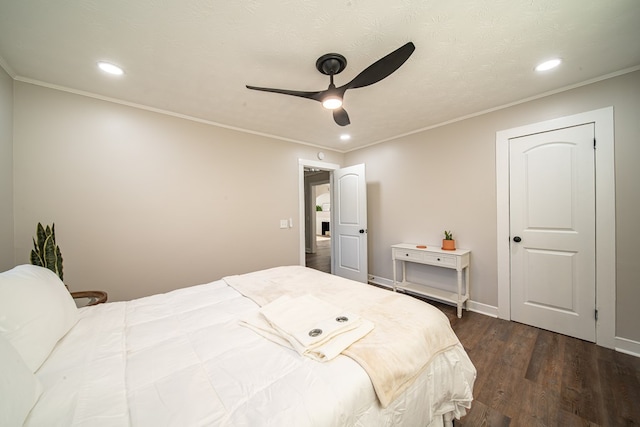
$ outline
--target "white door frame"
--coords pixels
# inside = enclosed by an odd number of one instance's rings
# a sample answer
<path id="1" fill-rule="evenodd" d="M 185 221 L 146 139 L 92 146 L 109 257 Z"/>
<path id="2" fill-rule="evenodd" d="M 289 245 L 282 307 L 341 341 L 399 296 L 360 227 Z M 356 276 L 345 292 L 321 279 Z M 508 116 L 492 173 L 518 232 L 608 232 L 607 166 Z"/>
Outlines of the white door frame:
<path id="1" fill-rule="evenodd" d="M 330 171 L 330 176 L 332 176 L 332 171 L 340 168 L 340 165 L 319 161 L 303 159 L 298 159 L 299 177 L 299 218 L 298 220 L 300 225 L 299 256 L 299 262 L 301 266 L 306 266 L 305 222 L 305 191 L 304 168 L 307 167 Z M 333 216 L 333 209 L 331 209 L 331 216 Z M 330 192 L 334 191 L 331 187 Z"/>
<path id="2" fill-rule="evenodd" d="M 595 123 L 595 134 L 596 142 L 595 159 L 596 175 L 595 179 L 596 207 L 596 306 L 598 312 L 598 320 L 596 324 L 596 343 L 602 347 L 615 348 L 616 271 L 615 242 L 615 176 L 614 153 L 614 127 L 613 106 L 601 109 L 496 132 L 496 188 L 497 204 L 498 318 L 511 320 L 510 299 L 510 231 L 509 198 L 509 140 L 512 138 L 590 123 Z"/>

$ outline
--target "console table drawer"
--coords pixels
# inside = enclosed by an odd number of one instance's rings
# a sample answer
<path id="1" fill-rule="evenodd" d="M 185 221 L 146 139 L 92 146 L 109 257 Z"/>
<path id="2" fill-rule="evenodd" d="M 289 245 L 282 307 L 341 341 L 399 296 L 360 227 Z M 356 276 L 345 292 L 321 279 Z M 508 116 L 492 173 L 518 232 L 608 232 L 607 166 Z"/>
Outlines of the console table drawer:
<path id="1" fill-rule="evenodd" d="M 456 256 L 436 255 L 428 254 L 424 254 L 424 262 L 435 265 L 442 265 L 456 268 Z"/>
<path id="2" fill-rule="evenodd" d="M 406 250 L 401 250 L 395 249 L 394 257 L 399 260 L 401 259 L 404 260 L 416 262 L 424 262 L 424 254 L 418 251 Z"/>

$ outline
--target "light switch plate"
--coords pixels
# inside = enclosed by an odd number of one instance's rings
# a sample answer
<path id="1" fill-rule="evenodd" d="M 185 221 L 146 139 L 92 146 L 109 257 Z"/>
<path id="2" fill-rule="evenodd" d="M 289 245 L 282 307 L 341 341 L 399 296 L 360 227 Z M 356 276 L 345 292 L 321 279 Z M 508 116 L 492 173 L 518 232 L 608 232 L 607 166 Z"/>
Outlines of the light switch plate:
<path id="1" fill-rule="evenodd" d="M 285 229 L 288 228 L 288 220 L 284 219 L 285 220 L 280 220 L 280 227 L 281 229 Z"/>

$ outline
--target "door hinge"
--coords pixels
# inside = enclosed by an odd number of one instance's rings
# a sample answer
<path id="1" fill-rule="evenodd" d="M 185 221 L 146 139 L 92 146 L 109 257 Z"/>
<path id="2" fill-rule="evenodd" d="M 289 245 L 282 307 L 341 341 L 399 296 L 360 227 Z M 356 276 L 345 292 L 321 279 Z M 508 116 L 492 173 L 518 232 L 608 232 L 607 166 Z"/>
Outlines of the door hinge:
<path id="1" fill-rule="evenodd" d="M 595 319 L 597 322 L 598 318 L 598 311 L 597 309 L 593 310 L 595 311 Z"/>
<path id="2" fill-rule="evenodd" d="M 593 142 L 593 148 L 596 149 L 596 140 L 594 137 Z"/>

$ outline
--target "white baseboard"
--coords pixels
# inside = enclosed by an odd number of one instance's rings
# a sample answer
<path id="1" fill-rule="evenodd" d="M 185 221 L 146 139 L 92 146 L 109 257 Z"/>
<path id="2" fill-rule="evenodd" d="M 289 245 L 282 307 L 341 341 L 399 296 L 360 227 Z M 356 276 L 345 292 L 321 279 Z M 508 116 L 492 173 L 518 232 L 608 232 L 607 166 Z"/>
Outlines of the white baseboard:
<path id="1" fill-rule="evenodd" d="M 497 307 L 469 300 L 467 303 L 467 310 L 475 312 L 491 317 L 496 318 L 498 317 L 498 309 Z"/>
<path id="2" fill-rule="evenodd" d="M 619 352 L 623 353 L 637 357 L 640 357 L 640 342 L 624 338 L 619 337 L 615 337 L 615 350 Z"/>
<path id="3" fill-rule="evenodd" d="M 622 353 L 637 357 L 640 357 L 640 342 L 620 337 L 615 337 L 615 350 Z M 466 304 L 466 309 L 475 312 L 488 316 L 496 318 L 498 317 L 498 307 L 469 300 Z M 389 279 L 372 275 L 368 275 L 368 282 L 375 285 L 390 289 L 393 289 L 393 281 Z"/>
<path id="4" fill-rule="evenodd" d="M 631 340 L 626 338 L 616 337 L 615 340 L 615 350 L 636 357 L 640 357 L 640 342 Z M 498 317 L 498 307 L 469 300 L 466 304 L 466 309 L 472 311 L 492 317 Z M 378 276 L 370 275 L 369 276 L 369 283 L 389 289 L 393 289 L 393 280 Z"/>
<path id="5" fill-rule="evenodd" d="M 466 302 L 466 310 L 473 311 L 485 315 L 496 318 L 498 317 L 498 311 L 497 307 L 492 306 L 470 300 Z M 385 278 L 379 276 L 369 275 L 368 278 L 368 282 L 372 284 L 390 289 L 394 288 L 393 287 L 393 280 Z"/>
<path id="6" fill-rule="evenodd" d="M 372 275 L 368 275 L 368 282 L 375 285 L 381 286 L 386 288 L 393 289 L 393 281 L 389 279 L 384 278 L 377 276 Z"/>

